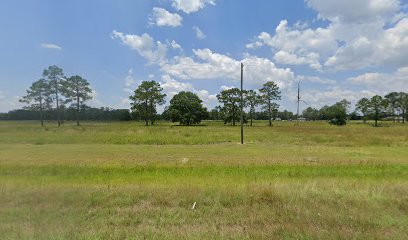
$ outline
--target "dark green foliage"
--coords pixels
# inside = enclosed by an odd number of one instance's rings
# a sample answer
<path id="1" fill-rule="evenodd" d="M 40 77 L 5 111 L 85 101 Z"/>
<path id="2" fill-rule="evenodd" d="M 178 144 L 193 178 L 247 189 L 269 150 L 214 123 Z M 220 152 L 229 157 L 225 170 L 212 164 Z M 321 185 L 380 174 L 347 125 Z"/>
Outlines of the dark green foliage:
<path id="1" fill-rule="evenodd" d="M 250 90 L 245 92 L 245 96 L 244 100 L 245 102 L 245 106 L 249 108 L 249 113 L 250 123 L 251 127 L 253 124 L 253 120 L 255 116 L 255 108 L 262 103 L 262 100 L 260 96 L 254 90 Z"/>
<path id="2" fill-rule="evenodd" d="M 316 109 L 311 107 L 308 107 L 308 108 L 304 110 L 302 114 L 304 118 L 305 118 L 310 121 L 316 121 L 319 117 L 319 110 Z"/>
<path id="3" fill-rule="evenodd" d="M 52 100 L 50 96 L 49 86 L 48 86 L 46 81 L 44 79 L 40 79 L 32 84 L 30 88 L 25 92 L 27 93 L 21 100 L 20 98 L 20 102 L 25 103 L 30 105 L 26 108 L 32 111 L 39 112 L 40 114 L 41 125 L 44 126 L 44 111 L 50 108 Z"/>
<path id="4" fill-rule="evenodd" d="M 223 120 L 224 118 L 223 114 L 222 113 L 222 108 L 223 107 L 217 106 L 209 112 L 209 119 L 212 120 Z"/>
<path id="5" fill-rule="evenodd" d="M 73 76 L 69 78 L 64 82 L 64 94 L 66 97 L 66 103 L 73 102 L 72 106 L 76 108 L 77 114 L 76 112 L 77 118 L 77 126 L 79 126 L 79 118 L 81 107 L 88 100 L 92 99 L 91 92 L 92 94 L 92 90 L 89 86 L 89 82 L 85 79 L 79 76 Z"/>
<path id="6" fill-rule="evenodd" d="M 328 120 L 330 124 L 336 125 L 339 126 L 346 125 L 347 123 L 347 108 L 349 104 L 349 102 L 345 100 L 343 100 L 331 106 L 325 106 L 319 111 L 320 117 L 321 119 Z"/>
<path id="7" fill-rule="evenodd" d="M 62 69 L 54 65 L 49 67 L 43 71 L 43 78 L 44 78 L 46 82 L 51 95 L 50 96 L 52 97 L 56 104 L 56 112 L 58 124 L 59 127 L 61 124 L 60 111 L 59 107 L 63 101 L 60 95 L 60 94 L 65 92 L 64 89 L 65 89 L 64 85 L 66 80 Z"/>
<path id="8" fill-rule="evenodd" d="M 131 116 L 128 109 L 123 109 L 99 108 L 90 108 L 86 106 L 81 106 L 81 109 L 79 117 L 81 121 L 127 121 L 131 120 Z M 41 120 L 41 114 L 39 111 L 26 109 L 20 109 L 18 110 L 13 110 L 6 113 L 0 114 L 0 120 Z M 60 111 L 62 117 L 63 115 L 65 120 L 72 121 L 77 119 L 76 109 L 70 108 L 61 108 Z M 49 114 L 48 119 L 52 120 L 56 120 L 56 114 Z"/>
<path id="9" fill-rule="evenodd" d="M 208 114 L 207 109 L 203 107 L 201 99 L 195 94 L 191 92 L 183 91 L 177 94 L 171 99 L 170 104 L 168 111 L 170 115 L 173 122 L 178 122 L 182 125 L 186 125 L 199 124 L 203 120 L 207 118 Z"/>
<path id="10" fill-rule="evenodd" d="M 370 100 L 366 98 L 363 98 L 359 100 L 356 105 L 356 111 L 358 111 L 362 113 L 364 122 L 365 123 L 368 117 L 369 111 L 368 111 Z"/>
<path id="11" fill-rule="evenodd" d="M 220 114 L 223 116 L 224 121 L 225 125 L 227 123 L 231 123 L 231 121 L 234 127 L 236 123 L 240 118 L 240 114 L 241 90 L 237 88 L 231 88 L 233 89 L 228 89 L 223 91 L 219 94 L 217 96 L 219 102 L 223 104 Z"/>
<path id="12" fill-rule="evenodd" d="M 402 122 L 405 123 L 406 114 L 408 107 L 408 94 L 403 92 L 391 92 L 384 97 L 384 99 L 388 101 L 389 105 L 389 109 L 392 114 L 393 118 L 394 116 L 394 122 L 398 117 L 398 121 L 400 116 L 402 118 Z"/>
<path id="13" fill-rule="evenodd" d="M 371 97 L 368 107 L 368 111 L 372 119 L 375 120 L 375 125 L 377 128 L 378 124 L 378 120 L 380 120 L 385 114 L 389 105 L 389 102 L 385 99 L 378 95 Z"/>
<path id="14" fill-rule="evenodd" d="M 162 94 L 163 88 L 161 88 L 160 84 L 152 80 L 153 81 L 143 81 L 140 85 L 135 91 L 133 96 L 129 96 L 132 101 L 131 106 L 132 111 L 137 112 L 145 121 L 145 125 L 148 126 L 149 124 L 149 118 L 152 126 L 154 124 L 155 116 L 157 112 L 156 105 L 164 105 L 165 101 L 166 94 Z"/>
<path id="15" fill-rule="evenodd" d="M 272 123 L 273 113 L 276 112 L 279 107 L 279 105 L 274 101 L 282 99 L 281 98 L 281 93 L 279 90 L 279 88 L 276 83 L 270 81 L 266 83 L 265 83 L 261 89 L 259 90 L 260 92 L 261 102 L 263 105 L 263 109 L 269 113 L 269 126 L 272 126 Z"/>

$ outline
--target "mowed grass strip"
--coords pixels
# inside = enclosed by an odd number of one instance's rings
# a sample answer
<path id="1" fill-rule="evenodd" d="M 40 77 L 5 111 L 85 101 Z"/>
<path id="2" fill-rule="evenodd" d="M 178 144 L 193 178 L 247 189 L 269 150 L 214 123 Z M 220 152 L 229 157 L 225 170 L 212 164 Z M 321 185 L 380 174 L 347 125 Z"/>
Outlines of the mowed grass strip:
<path id="1" fill-rule="evenodd" d="M 188 167 L 157 167 L 153 166 L 125 167 L 85 167 L 63 166 L 43 166 L 35 167 L 31 166 L 27 167 L 17 166 L 0 166 L 0 178 L 4 181 L 13 181 L 24 180 L 32 182 L 50 183 L 65 182 L 80 184 L 126 183 L 147 184 L 151 183 L 164 185 L 173 184 L 222 184 L 226 182 L 231 183 L 239 184 L 257 181 L 269 181 L 278 178 L 338 178 L 347 179 L 349 178 L 362 180 L 367 179 L 385 179 L 408 180 L 408 165 L 404 164 L 383 164 L 385 165 L 343 166 L 253 166 L 231 167 L 224 166 Z"/>
<path id="2" fill-rule="evenodd" d="M 119 144 L 170 145 L 178 144 L 185 145 L 231 143 L 238 143 L 240 139 L 239 127 L 225 125 L 221 122 L 206 122 L 199 126 L 180 126 L 160 121 L 157 126 L 145 127 L 139 122 L 113 122 L 109 123 L 91 122 L 84 122 L 81 127 L 76 127 L 74 123 L 70 122 L 59 128 L 52 123 L 41 129 L 37 121 L 26 121 L 16 122 L 0 121 L 0 144 L 34 144 L 38 145 L 49 144 Z M 266 121 L 256 121 L 254 127 L 245 126 L 245 143 L 289 144 L 296 145 L 355 146 L 401 146 L 408 147 L 408 124 L 388 123 L 383 123 L 383 127 L 375 128 L 370 124 L 352 123 L 342 127 L 332 126 L 324 122 L 304 122 L 297 126 L 292 122 L 276 122 L 273 127 L 268 127 Z"/>

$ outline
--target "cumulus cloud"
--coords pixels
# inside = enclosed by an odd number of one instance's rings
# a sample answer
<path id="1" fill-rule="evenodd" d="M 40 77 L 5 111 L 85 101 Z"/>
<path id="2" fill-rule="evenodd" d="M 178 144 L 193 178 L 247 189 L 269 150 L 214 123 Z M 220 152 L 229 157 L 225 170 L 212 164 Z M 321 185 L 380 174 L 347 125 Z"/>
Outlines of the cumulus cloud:
<path id="1" fill-rule="evenodd" d="M 199 27 L 195 26 L 194 25 L 192 29 L 193 29 L 195 33 L 197 38 L 201 40 L 205 39 L 206 37 L 206 36 Z"/>
<path id="2" fill-rule="evenodd" d="M 316 108 L 320 108 L 326 105 L 331 105 L 342 100 L 342 99 L 346 99 L 354 104 L 360 99 L 364 97 L 371 97 L 376 94 L 375 92 L 364 90 L 359 91 L 355 90 L 346 89 L 336 86 L 327 89 L 323 89 L 319 90 L 315 89 L 306 89 L 301 92 L 302 101 L 303 100 L 308 104 L 306 105 Z M 296 95 L 297 94 L 293 93 L 291 99 L 294 103 Z"/>
<path id="3" fill-rule="evenodd" d="M 349 78 L 348 81 L 349 82 L 356 85 L 359 85 L 376 92 L 380 94 L 384 94 L 393 91 L 398 91 L 408 92 L 408 67 L 403 67 L 392 73 L 385 73 L 373 72 L 367 73 L 354 77 Z"/>
<path id="4" fill-rule="evenodd" d="M 228 90 L 236 87 L 232 86 L 226 86 L 224 85 L 220 87 L 220 91 Z"/>
<path id="5" fill-rule="evenodd" d="M 208 5 L 215 5 L 216 0 L 172 0 L 172 5 L 175 9 L 180 11 L 180 10 L 188 14 L 199 11 Z"/>
<path id="6" fill-rule="evenodd" d="M 190 83 L 184 83 L 177 81 L 169 76 L 170 75 L 163 75 L 161 79 L 161 80 L 160 84 L 163 89 L 170 99 L 175 95 L 180 92 L 183 91 L 194 91 L 194 88 L 192 84 Z"/>
<path id="7" fill-rule="evenodd" d="M 151 15 L 149 19 L 149 23 L 152 25 L 156 25 L 160 27 L 164 26 L 177 27 L 182 25 L 182 21 L 183 19 L 179 14 L 175 13 L 171 13 L 166 10 L 162 8 L 154 7 Z"/>
<path id="8" fill-rule="evenodd" d="M 0 90 L 0 113 L 7 112 L 11 110 L 19 109 L 23 107 L 23 104 L 19 102 L 20 96 L 10 96 L 4 92 Z"/>
<path id="9" fill-rule="evenodd" d="M 288 20 L 282 20 L 275 30 L 275 35 L 264 32 L 258 35 L 252 43 L 247 44 L 247 48 L 257 48 L 263 46 L 271 47 L 275 52 L 274 59 L 279 63 L 283 64 L 300 65 L 307 64 L 314 69 L 321 69 L 320 58 L 330 56 L 330 53 L 337 49 L 337 43 L 330 30 L 322 28 L 312 29 L 304 29 L 300 27 L 288 27 Z"/>
<path id="10" fill-rule="evenodd" d="M 268 59 L 254 56 L 247 56 L 242 62 L 225 55 L 213 52 L 209 49 L 194 49 L 193 52 L 195 56 L 193 57 L 175 57 L 172 61 L 165 64 L 160 69 L 167 74 L 180 79 L 203 79 L 207 80 L 216 79 L 223 79 L 237 81 L 240 79 L 240 63 L 243 62 L 245 66 L 245 78 L 248 83 L 258 84 L 262 84 L 268 81 L 273 81 L 277 83 L 279 87 L 283 88 L 292 84 L 295 78 L 294 73 L 288 68 L 284 69 L 275 67 L 275 64 Z"/>
<path id="11" fill-rule="evenodd" d="M 168 101 L 170 101 L 172 97 L 182 91 L 187 91 L 192 92 L 198 95 L 203 102 L 206 107 L 213 105 L 217 100 L 215 93 L 214 95 L 213 95 L 208 92 L 210 91 L 204 90 L 196 90 L 191 83 L 186 83 L 178 81 L 172 78 L 168 75 L 163 75 L 160 84 L 164 91 L 167 95 Z"/>
<path id="12" fill-rule="evenodd" d="M 408 64 L 408 58 L 404 57 L 408 54 L 408 17 L 403 11 L 399 0 L 389 0 L 385 1 L 375 0 L 348 1 L 326 0 L 306 0 L 307 4 L 318 13 L 319 18 L 329 22 L 328 27 L 309 28 L 305 25 L 299 24 L 289 25 L 288 21 L 284 20 L 277 26 L 273 34 L 262 32 L 251 41 L 246 47 L 250 49 L 268 46 L 274 51 L 274 61 L 282 64 L 299 65 L 307 65 L 313 69 L 340 70 L 360 69 L 372 66 L 389 66 L 400 67 Z"/>
<path id="13" fill-rule="evenodd" d="M 148 60 L 149 64 L 158 63 L 156 64 L 161 64 L 166 61 L 167 49 L 167 45 L 160 42 L 161 41 L 154 42 L 154 40 L 151 36 L 146 33 L 139 35 L 124 34 L 115 30 L 112 32 L 112 39 L 118 39 L 125 45 L 132 49 L 137 51 L 139 55 L 143 57 Z"/>
<path id="14" fill-rule="evenodd" d="M 379 17 L 384 18 L 391 18 L 400 8 L 400 4 L 399 0 L 360 0 L 356 1 L 352 0 L 345 0 L 341 1 L 331 0 L 306 0 L 308 5 L 319 13 L 319 17 L 323 19 L 333 20 L 337 19 L 346 22 L 365 22 Z"/>
<path id="15" fill-rule="evenodd" d="M 179 44 L 174 40 L 170 41 L 172 42 L 168 42 L 168 46 L 169 45 L 174 49 L 176 49 L 183 50 L 180 44 Z"/>
<path id="16" fill-rule="evenodd" d="M 94 89 L 92 89 L 92 91 L 90 95 L 91 95 L 92 99 L 89 101 L 90 105 L 97 107 L 101 107 L 104 106 L 104 105 L 100 98 L 99 99 L 99 95 L 98 92 Z"/>
<path id="17" fill-rule="evenodd" d="M 307 82 L 320 84 L 327 85 L 335 85 L 336 83 L 336 81 L 331 79 L 318 77 L 314 76 L 306 76 L 300 75 L 296 77 L 297 82 L 298 81 L 302 81 Z"/>
<path id="18" fill-rule="evenodd" d="M 133 94 L 136 87 L 138 81 L 133 77 L 133 69 L 129 69 L 127 76 L 125 78 L 125 86 L 123 90 L 125 92 L 128 94 Z"/>
<path id="19" fill-rule="evenodd" d="M 42 43 L 40 46 L 43 48 L 47 49 L 58 50 L 62 50 L 62 47 L 59 46 L 55 44 L 49 43 Z"/>

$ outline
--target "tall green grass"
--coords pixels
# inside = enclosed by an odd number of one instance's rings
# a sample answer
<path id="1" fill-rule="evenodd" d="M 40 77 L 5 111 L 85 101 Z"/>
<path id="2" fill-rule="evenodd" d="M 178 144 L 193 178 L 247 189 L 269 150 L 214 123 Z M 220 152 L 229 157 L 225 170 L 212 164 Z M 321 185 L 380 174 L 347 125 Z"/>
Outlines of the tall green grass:
<path id="1" fill-rule="evenodd" d="M 330 126 L 324 122 L 301 123 L 297 126 L 288 122 L 275 123 L 274 127 L 268 127 L 266 122 L 259 121 L 252 127 L 245 127 L 246 145 L 239 145 L 239 127 L 225 126 L 219 122 L 205 122 L 203 126 L 183 127 L 161 122 L 158 126 L 146 127 L 134 122 L 85 122 L 80 128 L 69 122 L 60 128 L 48 123 L 45 128 L 39 127 L 37 122 L 0 122 L 0 239 L 408 239 L 408 125 L 385 123 L 379 129 L 367 124 L 353 123 L 343 127 Z"/>

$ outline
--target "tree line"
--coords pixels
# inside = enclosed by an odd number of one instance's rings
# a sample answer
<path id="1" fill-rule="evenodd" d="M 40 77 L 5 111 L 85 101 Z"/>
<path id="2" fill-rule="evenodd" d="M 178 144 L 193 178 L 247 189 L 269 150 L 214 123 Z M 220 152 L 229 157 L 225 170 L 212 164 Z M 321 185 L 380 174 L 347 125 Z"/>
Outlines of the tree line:
<path id="1" fill-rule="evenodd" d="M 54 65 L 43 70 L 42 78 L 32 83 L 32 84 L 20 101 L 27 104 L 26 109 L 37 112 L 39 113 L 42 127 L 44 124 L 44 117 L 47 112 L 50 117 L 50 112 L 54 112 L 59 126 L 62 124 L 61 108 L 65 108 L 67 104 L 70 104 L 70 108 L 74 108 L 78 127 L 79 123 L 81 111 L 85 109 L 85 102 L 92 99 L 91 90 L 89 82 L 80 76 L 76 75 L 69 77 L 65 76 L 62 69 Z"/>
<path id="2" fill-rule="evenodd" d="M 128 121 L 132 119 L 128 109 L 115 109 L 106 107 L 96 108 L 86 106 L 82 106 L 80 111 L 79 118 L 80 121 Z M 41 120 L 41 114 L 38 110 L 24 109 L 18 109 L 16 110 L 12 110 L 7 113 L 0 113 L 0 120 Z M 77 115 L 77 110 L 73 108 L 62 105 L 59 110 L 60 119 L 68 121 L 76 121 L 78 116 Z M 54 109 L 43 112 L 43 121 L 56 121 L 57 117 Z"/>
<path id="3" fill-rule="evenodd" d="M 216 96 L 221 105 L 220 105 L 210 112 L 203 106 L 203 102 L 195 93 L 183 91 L 173 96 L 168 107 L 166 107 L 162 115 L 163 118 L 185 125 L 198 124 L 203 120 L 211 118 L 215 120 L 223 119 L 225 124 L 230 123 L 235 126 L 240 119 L 241 105 L 246 108 L 249 108 L 249 113 L 245 116 L 250 118 L 251 127 L 256 114 L 255 110 L 259 105 L 266 111 L 269 121 L 269 125 L 272 125 L 272 118 L 277 111 L 279 106 L 275 101 L 281 98 L 279 87 L 271 81 L 264 84 L 262 88 L 257 92 L 253 90 L 246 90 L 242 91 L 237 88 L 225 89 Z M 163 89 L 158 82 L 152 81 L 145 81 L 134 91 L 134 95 L 129 97 L 132 101 L 131 106 L 132 113 L 143 118 L 146 126 L 153 125 L 157 115 L 157 106 L 165 104 L 166 94 L 162 93 Z M 244 101 L 241 103 L 241 93 L 244 97 Z"/>
<path id="4" fill-rule="evenodd" d="M 378 121 L 382 119 L 393 120 L 391 121 L 405 123 L 407 118 L 408 106 L 408 93 L 402 92 L 391 92 L 383 97 L 379 95 L 376 95 L 370 98 L 363 98 L 358 101 L 355 106 L 355 110 L 353 112 L 349 112 L 351 107 L 351 103 L 345 99 L 331 106 L 324 106 L 319 110 L 309 107 L 303 111 L 302 116 L 307 120 L 327 120 L 331 123 L 337 125 L 342 125 L 346 124 L 347 120 L 363 120 L 364 124 L 368 120 L 374 120 L 374 126 L 378 126 Z"/>
<path id="5" fill-rule="evenodd" d="M 272 81 L 267 82 L 258 90 L 241 90 L 237 88 L 225 89 L 216 96 L 220 104 L 213 109 L 209 111 L 203 106 L 203 102 L 198 95 L 192 92 L 183 91 L 173 96 L 169 105 L 165 107 L 162 114 L 157 113 L 157 107 L 165 104 L 167 95 L 163 93 L 163 89 L 157 81 L 143 81 L 135 90 L 133 95 L 129 97 L 131 101 L 130 111 L 126 109 L 96 108 L 89 107 L 85 103 L 92 98 L 92 90 L 88 81 L 77 74 L 70 77 L 65 76 L 62 69 L 54 65 L 43 70 L 42 78 L 33 83 L 19 102 L 28 104 L 24 109 L 14 110 L 4 114 L 0 114 L 0 120 L 29 120 L 40 119 L 43 127 L 45 120 L 56 120 L 59 127 L 64 120 L 76 120 L 78 127 L 81 120 L 143 120 L 146 126 L 154 124 L 156 120 L 168 120 L 184 125 L 200 124 L 202 120 L 222 120 L 226 124 L 236 125 L 240 120 L 241 105 L 247 110 L 244 114 L 244 122 L 253 125 L 253 120 L 268 120 L 270 127 L 273 119 L 286 120 L 305 120 L 310 121 L 325 120 L 334 125 L 344 125 L 349 120 L 374 120 L 377 127 L 379 120 L 387 117 L 397 121 L 405 122 L 408 109 L 408 94 L 403 92 L 391 92 L 383 97 L 378 95 L 368 98 L 363 98 L 358 101 L 353 112 L 350 112 L 351 103 L 345 99 L 330 106 L 324 106 L 320 109 L 309 107 L 304 110 L 300 116 L 286 110 L 280 111 L 277 101 L 281 99 L 281 93 L 277 84 Z M 241 103 L 241 93 L 244 101 Z"/>

